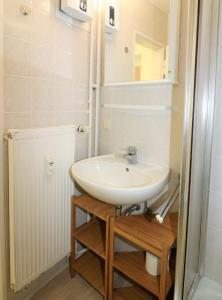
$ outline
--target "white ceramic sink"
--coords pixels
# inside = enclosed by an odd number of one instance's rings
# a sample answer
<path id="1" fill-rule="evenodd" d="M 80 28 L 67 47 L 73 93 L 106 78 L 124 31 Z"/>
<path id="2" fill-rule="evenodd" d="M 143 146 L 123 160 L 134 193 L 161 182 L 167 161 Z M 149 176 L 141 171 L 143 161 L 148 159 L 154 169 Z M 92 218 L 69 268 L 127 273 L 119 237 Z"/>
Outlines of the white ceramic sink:
<path id="1" fill-rule="evenodd" d="M 115 155 L 105 155 L 97 157 L 82 160 L 74 164 L 71 169 L 72 175 L 75 180 L 87 193 L 100 200 L 115 205 L 136 204 L 150 199 L 158 195 L 164 188 L 168 182 L 169 170 L 160 166 L 138 163 L 134 165 L 128 163 L 126 159 L 120 159 L 115 157 Z"/>

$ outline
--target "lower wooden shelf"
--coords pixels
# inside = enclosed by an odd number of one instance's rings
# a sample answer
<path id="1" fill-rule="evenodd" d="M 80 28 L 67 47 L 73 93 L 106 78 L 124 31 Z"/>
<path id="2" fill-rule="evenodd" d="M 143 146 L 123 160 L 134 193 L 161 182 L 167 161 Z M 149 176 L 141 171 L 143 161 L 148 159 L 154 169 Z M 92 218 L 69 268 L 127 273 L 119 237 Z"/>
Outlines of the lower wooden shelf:
<path id="1" fill-rule="evenodd" d="M 105 287 L 104 276 L 105 272 L 104 261 L 99 257 L 91 251 L 87 251 L 86 253 L 81 256 L 81 257 L 74 261 L 72 261 L 71 266 L 73 270 L 81 276 L 99 292 L 104 296 L 105 296 Z"/>
<path id="2" fill-rule="evenodd" d="M 147 292 L 146 292 L 141 289 L 137 287 L 128 287 L 124 288 L 119 288 L 114 290 L 113 295 L 113 300 L 153 300 L 153 296 L 152 296 Z"/>
<path id="3" fill-rule="evenodd" d="M 104 259 L 106 258 L 105 247 L 105 243 L 106 243 L 105 239 L 106 229 L 106 225 L 104 221 L 97 219 L 99 218 L 94 218 L 89 222 L 74 230 L 73 236 L 89 249 L 93 251 L 102 258 Z"/>
<path id="4" fill-rule="evenodd" d="M 145 268 L 145 252 L 139 251 L 135 251 L 137 252 L 124 252 L 116 253 L 114 256 L 114 268 L 121 272 L 141 286 L 143 287 L 158 297 L 160 293 L 160 277 L 158 276 L 153 276 L 149 275 Z M 167 283 L 166 287 L 167 291 L 167 293 L 172 285 L 174 278 L 174 274 L 170 272 L 168 272 L 167 277 Z"/>

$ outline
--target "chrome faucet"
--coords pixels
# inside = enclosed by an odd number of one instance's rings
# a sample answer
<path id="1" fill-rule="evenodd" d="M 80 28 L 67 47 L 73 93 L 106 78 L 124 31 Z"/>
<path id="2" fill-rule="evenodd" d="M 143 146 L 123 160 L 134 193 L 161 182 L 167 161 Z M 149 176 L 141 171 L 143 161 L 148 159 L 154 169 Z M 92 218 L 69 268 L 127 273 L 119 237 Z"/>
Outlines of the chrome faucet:
<path id="1" fill-rule="evenodd" d="M 136 147 L 132 146 L 128 147 L 127 149 L 121 150 L 117 153 L 121 156 L 119 157 L 125 158 L 127 159 L 129 164 L 136 164 L 137 162 L 137 151 Z"/>

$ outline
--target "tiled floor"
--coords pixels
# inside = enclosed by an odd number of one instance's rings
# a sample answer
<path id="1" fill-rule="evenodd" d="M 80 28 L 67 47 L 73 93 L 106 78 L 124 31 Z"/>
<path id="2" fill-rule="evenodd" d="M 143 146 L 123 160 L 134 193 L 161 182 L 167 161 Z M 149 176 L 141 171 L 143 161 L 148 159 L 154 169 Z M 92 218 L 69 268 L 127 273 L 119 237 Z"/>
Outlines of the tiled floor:
<path id="1" fill-rule="evenodd" d="M 70 278 L 69 271 L 70 270 L 66 269 L 53 280 L 51 281 L 43 288 L 33 296 L 30 300 L 103 300 L 102 296 L 98 293 L 89 285 L 82 279 L 78 275 L 73 279 Z"/>
<path id="2" fill-rule="evenodd" d="M 70 278 L 69 269 L 68 268 L 51 281 L 43 288 L 33 296 L 30 300 L 103 300 L 103 297 L 93 288 L 85 281 L 80 277 L 78 275 L 73 279 Z M 173 290 L 168 294 L 167 300 L 173 300 Z M 156 299 L 153 295 L 150 299 Z"/>
<path id="3" fill-rule="evenodd" d="M 193 298 L 193 300 L 222 300 L 222 287 L 217 284 L 214 282 L 206 278 L 202 278 L 200 281 L 199 285 L 195 294 Z"/>

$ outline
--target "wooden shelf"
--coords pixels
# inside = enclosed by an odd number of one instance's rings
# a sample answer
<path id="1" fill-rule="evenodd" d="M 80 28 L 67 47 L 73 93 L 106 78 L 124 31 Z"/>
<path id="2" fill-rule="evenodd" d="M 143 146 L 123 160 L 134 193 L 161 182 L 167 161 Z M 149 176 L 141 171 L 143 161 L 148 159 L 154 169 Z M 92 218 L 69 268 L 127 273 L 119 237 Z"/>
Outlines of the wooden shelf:
<path id="1" fill-rule="evenodd" d="M 114 256 L 114 262 L 113 264 L 116 269 L 124 274 L 132 280 L 158 297 L 160 293 L 160 277 L 158 276 L 152 276 L 146 271 L 145 266 L 145 252 L 139 251 L 135 251 L 137 252 L 124 252 L 116 253 Z M 169 290 L 172 285 L 174 278 L 174 274 L 168 272 L 167 277 L 167 283 L 166 288 L 168 293 Z"/>
<path id="2" fill-rule="evenodd" d="M 105 259 L 105 250 L 106 252 L 105 246 L 105 242 L 106 226 L 105 222 L 96 218 L 91 221 L 74 230 L 73 232 L 73 236 L 85 246 L 94 252 L 102 258 Z"/>
<path id="3" fill-rule="evenodd" d="M 137 287 L 125 287 L 127 288 L 123 288 L 115 289 L 113 293 L 113 300 L 153 300 L 153 296 L 152 296 L 147 292 L 146 292 L 141 289 Z"/>
<path id="4" fill-rule="evenodd" d="M 104 296 L 105 296 L 105 292 L 104 273 L 105 275 L 104 266 L 104 261 L 91 251 L 88 251 L 84 254 L 78 259 L 73 262 L 72 263 L 72 267 L 76 273 L 77 273 L 81 276 L 99 292 Z"/>
<path id="5" fill-rule="evenodd" d="M 177 232 L 177 226 L 178 214 L 170 214 L 161 225 L 156 222 L 155 218 L 149 218 L 145 215 L 133 215 L 126 217 L 121 216 L 116 218 L 114 222 L 114 232 L 122 236 L 144 249 L 151 252 L 160 258 L 162 254 L 162 245 L 164 244 L 171 248 L 176 240 Z"/>
<path id="6" fill-rule="evenodd" d="M 114 270 L 119 272 L 140 287 L 141 287 L 143 292 L 138 299 L 144 300 L 144 293 L 143 289 L 151 293 L 160 300 L 166 300 L 175 278 L 175 258 L 173 254 L 173 246 L 177 237 L 177 230 L 178 214 L 171 213 L 167 216 L 163 224 L 156 223 L 155 217 L 149 217 L 145 215 L 140 215 L 122 216 L 115 218 L 111 218 L 110 225 L 110 248 L 109 271 L 109 290 L 108 294 L 110 299 L 124 299 L 124 294 L 122 298 L 121 297 L 120 293 L 129 293 L 130 294 L 128 290 L 113 290 L 113 276 Z M 145 268 L 145 254 L 147 251 L 160 258 L 160 276 L 153 276 L 148 273 Z M 115 239 L 119 236 L 143 250 L 130 252 L 115 252 Z M 168 258 L 170 254 L 170 263 L 168 263 Z M 125 296 L 127 300 L 131 298 Z"/>
<path id="7" fill-rule="evenodd" d="M 70 264 L 70 273 L 73 278 L 76 272 L 85 279 L 104 296 L 104 300 L 108 300 L 108 276 L 109 244 L 110 222 L 110 217 L 115 217 L 116 213 L 116 207 L 112 205 L 102 202 L 86 194 L 78 197 L 72 196 L 72 238 Z M 92 215 L 92 220 L 78 227 L 77 226 L 77 209 L 79 208 Z M 87 247 L 88 251 L 78 259 L 75 258 L 78 254 L 76 251 L 76 241 L 78 241 L 86 247 Z"/>
<path id="8" fill-rule="evenodd" d="M 107 220 L 107 216 L 115 216 L 116 214 L 115 206 L 111 205 L 101 201 L 95 199 L 88 195 L 83 195 L 79 197 L 73 197 L 73 204 L 82 209 L 105 221 Z"/>

